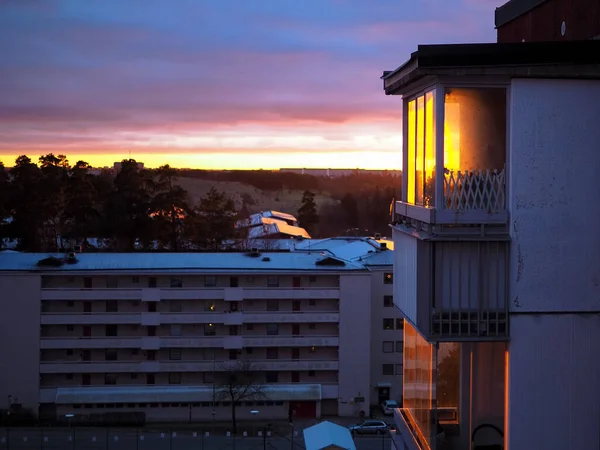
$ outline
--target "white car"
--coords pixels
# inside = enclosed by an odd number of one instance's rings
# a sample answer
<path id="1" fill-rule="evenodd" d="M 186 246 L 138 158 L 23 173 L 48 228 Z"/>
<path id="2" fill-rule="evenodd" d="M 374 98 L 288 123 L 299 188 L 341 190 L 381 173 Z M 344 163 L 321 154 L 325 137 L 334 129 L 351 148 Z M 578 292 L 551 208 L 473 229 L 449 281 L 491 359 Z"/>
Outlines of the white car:
<path id="1" fill-rule="evenodd" d="M 361 424 L 349 427 L 350 432 L 355 435 L 362 434 L 383 434 L 389 429 L 387 424 L 385 422 L 377 420 L 368 420 Z"/>
<path id="2" fill-rule="evenodd" d="M 392 400 L 385 400 L 381 405 L 382 412 L 386 415 L 393 415 L 395 409 L 400 408 L 400 407 L 396 401 Z"/>

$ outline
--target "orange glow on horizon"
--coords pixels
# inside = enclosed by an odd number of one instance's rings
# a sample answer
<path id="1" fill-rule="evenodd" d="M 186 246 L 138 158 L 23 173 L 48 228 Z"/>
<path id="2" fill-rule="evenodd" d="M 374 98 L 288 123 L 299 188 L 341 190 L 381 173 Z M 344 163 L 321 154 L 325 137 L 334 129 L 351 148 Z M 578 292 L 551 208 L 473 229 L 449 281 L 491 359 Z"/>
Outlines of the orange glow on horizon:
<path id="1" fill-rule="evenodd" d="M 232 152 L 224 151 L 217 153 L 200 152 L 196 153 L 140 153 L 136 152 L 108 153 L 88 153 L 70 152 L 66 149 L 47 149 L 0 155 L 0 159 L 7 168 L 13 166 L 16 157 L 22 154 L 28 155 L 35 163 L 40 155 L 49 153 L 66 154 L 71 165 L 79 160 L 87 161 L 94 167 L 112 167 L 114 163 L 130 158 L 144 163 L 145 167 L 154 168 L 167 164 L 176 168 L 184 168 L 214 170 L 274 170 L 286 167 L 295 168 L 353 168 L 377 170 L 401 170 L 401 154 L 399 146 L 396 152 L 384 151 L 366 151 L 300 152 L 287 150 L 263 152 L 253 150 Z"/>

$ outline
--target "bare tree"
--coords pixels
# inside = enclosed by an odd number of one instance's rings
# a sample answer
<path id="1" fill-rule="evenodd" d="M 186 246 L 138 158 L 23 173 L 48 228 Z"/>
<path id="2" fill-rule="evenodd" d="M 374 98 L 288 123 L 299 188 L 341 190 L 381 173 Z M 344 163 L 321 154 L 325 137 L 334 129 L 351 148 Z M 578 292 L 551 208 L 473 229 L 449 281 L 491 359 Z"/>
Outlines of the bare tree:
<path id="1" fill-rule="evenodd" d="M 238 360 L 231 364 L 224 364 L 221 369 L 217 374 L 216 385 L 217 396 L 222 401 L 226 401 L 231 403 L 232 433 L 237 434 L 236 409 L 243 401 L 251 401 L 266 398 L 263 386 L 259 384 L 259 377 L 260 371 L 254 371 L 251 362 L 247 361 Z"/>

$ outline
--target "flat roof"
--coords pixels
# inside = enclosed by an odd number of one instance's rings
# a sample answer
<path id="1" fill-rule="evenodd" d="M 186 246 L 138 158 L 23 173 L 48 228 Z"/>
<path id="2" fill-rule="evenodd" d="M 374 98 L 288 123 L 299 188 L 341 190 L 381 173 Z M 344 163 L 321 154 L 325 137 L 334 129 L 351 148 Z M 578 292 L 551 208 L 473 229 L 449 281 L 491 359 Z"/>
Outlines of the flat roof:
<path id="1" fill-rule="evenodd" d="M 548 0 L 511 0 L 495 9 L 495 27 L 498 28 L 519 17 L 547 1 Z"/>
<path id="2" fill-rule="evenodd" d="M 311 271 L 320 272 L 362 271 L 367 270 L 362 264 L 347 260 L 343 260 L 343 265 L 322 265 L 317 263 L 331 256 L 323 252 L 275 252 L 261 251 L 259 256 L 253 257 L 249 253 L 237 252 L 203 253 L 76 253 L 77 262 L 73 264 L 65 263 L 59 267 L 47 266 L 37 266 L 38 261 L 50 257 L 65 258 L 65 254 L 0 252 L 0 271 L 47 272 L 64 273 L 86 271 L 134 271 L 188 273 L 212 273 L 255 272 L 259 273 Z"/>
<path id="3" fill-rule="evenodd" d="M 426 77 L 447 76 L 457 77 L 463 76 L 504 77 L 508 80 L 512 78 L 547 78 L 600 79 L 600 40 L 587 40 L 585 41 L 498 43 L 419 45 L 416 52 L 412 53 L 410 59 L 394 70 L 383 72 L 384 91 L 387 95 L 402 94 L 405 89 L 414 83 Z"/>

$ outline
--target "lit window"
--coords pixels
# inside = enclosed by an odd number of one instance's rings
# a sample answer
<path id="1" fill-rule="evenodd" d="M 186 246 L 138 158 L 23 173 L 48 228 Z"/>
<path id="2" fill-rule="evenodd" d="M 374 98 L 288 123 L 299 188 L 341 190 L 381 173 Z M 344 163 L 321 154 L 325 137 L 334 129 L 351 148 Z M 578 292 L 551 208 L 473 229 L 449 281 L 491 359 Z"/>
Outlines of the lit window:
<path id="1" fill-rule="evenodd" d="M 393 284 L 393 273 L 384 273 L 384 281 L 383 279 L 384 284 Z"/>

